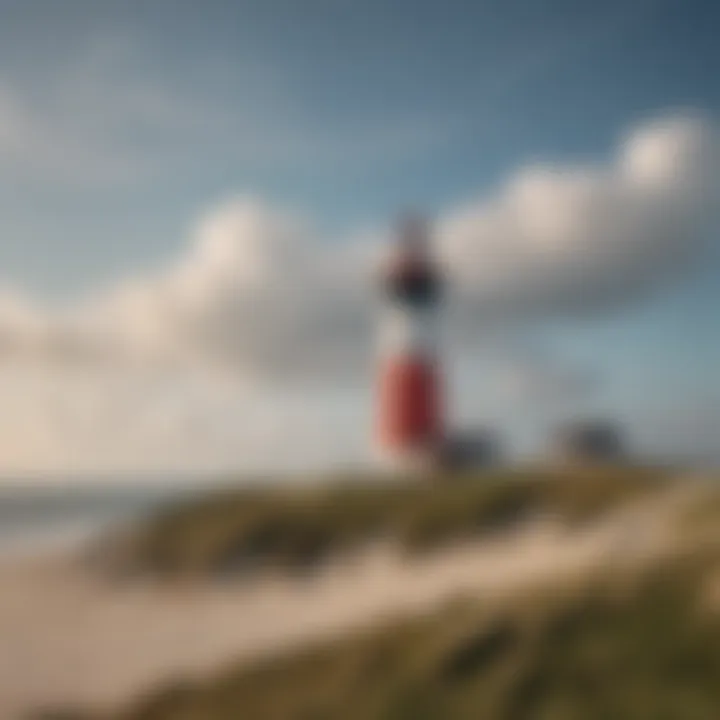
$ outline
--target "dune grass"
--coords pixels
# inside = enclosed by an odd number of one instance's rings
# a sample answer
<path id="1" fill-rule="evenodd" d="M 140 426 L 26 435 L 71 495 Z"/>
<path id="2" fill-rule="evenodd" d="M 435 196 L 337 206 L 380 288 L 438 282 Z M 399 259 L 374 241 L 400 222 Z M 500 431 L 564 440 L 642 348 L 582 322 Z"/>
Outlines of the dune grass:
<path id="1" fill-rule="evenodd" d="M 473 600 L 457 601 L 428 616 L 390 625 L 252 664 L 230 667 L 203 682 L 178 684 L 162 688 L 112 715 L 103 718 L 67 714 L 67 718 L 102 720 L 379 720 L 717 720 L 720 703 L 720 617 L 703 602 L 708 577 L 719 569 L 717 554 L 711 559 L 694 556 L 657 566 L 641 577 L 606 574 L 571 587 L 540 589 L 530 595 L 492 606 Z"/>
<path id="2" fill-rule="evenodd" d="M 236 577 L 261 569 L 276 568 L 287 572 L 311 569 L 329 558 L 376 540 L 391 539 L 408 552 L 426 551 L 457 541 L 507 529 L 528 518 L 543 513 L 554 513 L 568 522 L 583 522 L 643 493 L 651 492 L 665 481 L 665 473 L 659 470 L 613 467 L 566 471 L 527 471 L 480 473 L 459 477 L 433 478 L 425 482 L 377 482 L 349 481 L 308 486 L 239 488 L 217 492 L 201 500 L 188 501 L 163 510 L 125 538 L 112 564 L 130 574 L 142 574 L 164 579 L 203 577 Z"/>
<path id="3" fill-rule="evenodd" d="M 719 609 L 720 545 L 689 545 L 642 570 L 608 566 L 585 575 L 504 599 L 459 599 L 419 618 L 388 620 L 373 628 L 248 662 L 231 664 L 209 677 L 161 685 L 109 714 L 66 713 L 43 715 L 43 720 L 470 720 L 717 720 L 720 714 L 720 614 Z M 239 558 L 248 557 L 263 565 L 291 569 L 377 537 L 391 536 L 410 552 L 423 552 L 465 538 L 510 528 L 535 513 L 552 512 L 569 523 L 585 523 L 668 484 L 669 476 L 661 471 L 614 468 L 487 474 L 427 483 L 363 484 L 226 491 L 198 502 L 181 504 L 158 515 L 135 535 L 130 557 L 161 578 L 238 570 Z"/>

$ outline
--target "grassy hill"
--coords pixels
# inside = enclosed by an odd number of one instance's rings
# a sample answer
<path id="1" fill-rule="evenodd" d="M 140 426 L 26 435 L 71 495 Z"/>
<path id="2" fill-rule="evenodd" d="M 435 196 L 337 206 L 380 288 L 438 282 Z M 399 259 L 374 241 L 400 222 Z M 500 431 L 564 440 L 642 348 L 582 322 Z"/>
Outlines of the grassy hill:
<path id="1" fill-rule="evenodd" d="M 674 559 L 642 575 L 607 574 L 576 586 L 544 588 L 499 606 L 470 600 L 455 602 L 426 617 L 389 625 L 248 666 L 231 667 L 203 682 L 171 685 L 103 720 L 376 720 L 716 720 L 720 706 L 720 617 L 709 601 L 720 566 L 720 556 L 715 552 Z"/>
<path id="2" fill-rule="evenodd" d="M 718 720 L 720 709 L 720 510 L 720 493 L 710 489 L 675 518 L 686 542 L 642 569 L 610 563 L 590 573 L 547 586 L 546 581 L 524 594 L 504 599 L 459 598 L 424 616 L 393 622 L 254 661 L 232 664 L 208 678 L 165 685 L 108 715 L 65 713 L 43 716 L 50 720 L 392 720 Z M 314 564 L 338 551 L 382 537 L 392 537 L 409 552 L 423 552 L 460 539 L 510 529 L 532 514 L 550 512 L 570 523 L 583 524 L 667 486 L 670 477 L 653 470 L 599 468 L 582 471 L 480 475 L 444 482 L 385 485 L 354 484 L 309 488 L 232 491 L 169 509 L 138 530 L 124 549 L 124 560 L 162 580 L 240 571 L 264 565 L 287 570 Z"/>
<path id="3" fill-rule="evenodd" d="M 309 486 L 241 488 L 214 493 L 203 500 L 187 501 L 165 509 L 123 539 L 105 561 L 121 573 L 167 579 L 238 576 L 270 568 L 292 571 L 306 571 L 332 557 L 380 539 L 392 539 L 408 552 L 420 552 L 461 540 L 508 529 L 533 516 L 551 512 L 571 523 L 585 522 L 640 495 L 653 492 L 667 480 L 666 473 L 659 470 L 615 467 L 565 471 L 537 471 L 482 473 L 464 476 L 431 478 L 426 482 L 367 483 L 360 480 Z"/>

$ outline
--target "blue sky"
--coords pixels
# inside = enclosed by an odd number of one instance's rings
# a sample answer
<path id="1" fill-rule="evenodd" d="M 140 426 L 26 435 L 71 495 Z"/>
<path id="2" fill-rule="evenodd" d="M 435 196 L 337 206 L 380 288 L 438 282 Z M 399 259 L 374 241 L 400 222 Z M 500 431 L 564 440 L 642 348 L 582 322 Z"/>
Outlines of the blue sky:
<path id="1" fill-rule="evenodd" d="M 242 187 L 302 207 L 333 227 L 377 222 L 406 202 L 438 207 L 491 186 L 516 166 L 536 158 L 557 159 L 604 155 L 622 129 L 656 111 L 687 106 L 716 111 L 718 96 L 715 68 L 720 67 L 716 36 L 720 13 L 713 2 L 650 0 L 595 2 L 341 2 L 330 0 L 202 3 L 163 0 L 154 3 L 50 1 L 2 2 L 4 18 L 0 31 L 0 60 L 5 80 L 44 121 L 72 123 L 74 109 L 107 124 L 97 141 L 149 155 L 120 186 L 66 188 L 40 166 L 22 177 L 10 172 L 3 178 L 0 208 L 19 240 L 5 244 L 0 259 L 8 271 L 44 289 L 87 283 L 92 272 L 112 275 L 118 267 L 173 253 L 180 232 L 200 206 Z M 75 261 L 56 272 L 24 248 L 63 247 Z M 174 116 L 176 127 L 167 128 L 144 107 L 140 95 L 159 92 L 157 115 Z M 80 176 L 86 164 L 110 162 L 108 158 L 75 159 Z M 40 218 L 36 210 L 38 200 L 50 208 Z M 113 112 L 102 108 L 109 101 L 121 106 Z M 99 233 L 115 241 L 96 242 Z"/>
<path id="2" fill-rule="evenodd" d="M 191 251 L 199 223 L 216 208 L 245 193 L 308 220 L 327 251 L 379 233 L 399 210 L 412 204 L 439 216 L 497 194 L 510 177 L 533 165 L 569 167 L 607 165 L 627 133 L 655 118 L 696 113 L 712 125 L 719 111 L 720 7 L 709 0 L 527 0 L 517 1 L 338 0 L 186 1 L 0 0 L 0 279 L 7 290 L 42 316 L 48 306 L 73 306 L 128 280 L 164 272 Z M 720 394 L 715 391 L 720 345 L 714 310 L 720 299 L 720 269 L 709 254 L 683 272 L 664 274 L 648 291 L 618 303 L 603 303 L 591 313 L 553 312 L 538 315 L 512 334 L 529 335 L 557 376 L 588 372 L 598 379 L 589 390 L 575 393 L 554 413 L 601 412 L 622 418 L 644 447 L 669 452 L 709 455 L 720 440 Z M 482 351 L 485 335 L 478 335 L 479 353 L 469 358 L 463 416 L 503 424 L 512 443 L 527 447 L 551 417 L 501 394 Z M 40 392 L 34 412 L 26 407 L 29 440 L 23 453 L 0 452 L 9 469 L 53 471 L 77 468 L 47 440 L 54 426 L 37 431 L 31 419 L 55 401 Z M 368 402 L 359 376 L 344 381 L 344 390 L 325 390 L 320 406 L 344 407 L 348 435 L 360 435 Z M 166 438 L 166 445 L 140 442 L 132 468 L 163 467 L 174 441 Z M 187 380 L 179 380 L 162 400 L 195 417 Z M 113 434 L 115 410 L 107 410 L 107 379 L 87 393 L 92 407 L 108 414 L 108 434 Z M 213 435 L 214 450 L 199 466 L 242 466 Z M 249 406 L 240 399 L 233 409 L 202 409 L 203 422 L 215 427 Z M 85 428 L 77 433 L 75 457 L 94 439 Z M 84 413 L 66 399 L 58 401 L 72 417 Z M 536 365 L 535 350 L 524 354 L 522 364 Z M 102 466 L 101 460 L 76 463 L 78 468 Z M 289 420 L 277 432 L 294 433 Z M 318 437 L 328 421 L 319 415 Z M 264 394 L 254 404 L 271 405 Z"/>

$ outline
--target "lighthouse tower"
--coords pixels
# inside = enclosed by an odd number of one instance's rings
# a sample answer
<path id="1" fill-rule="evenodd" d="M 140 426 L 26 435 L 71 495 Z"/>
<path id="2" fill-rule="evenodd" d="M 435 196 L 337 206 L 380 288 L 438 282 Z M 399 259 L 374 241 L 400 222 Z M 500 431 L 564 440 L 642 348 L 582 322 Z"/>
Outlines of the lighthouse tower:
<path id="1" fill-rule="evenodd" d="M 383 305 L 380 331 L 376 428 L 376 441 L 380 456 L 386 466 L 398 469 L 421 469 L 433 463 L 439 456 L 444 437 L 441 378 L 437 342 L 437 313 L 442 287 L 440 275 L 430 255 L 427 226 L 419 217 L 409 217 L 402 222 L 398 238 L 381 278 Z"/>

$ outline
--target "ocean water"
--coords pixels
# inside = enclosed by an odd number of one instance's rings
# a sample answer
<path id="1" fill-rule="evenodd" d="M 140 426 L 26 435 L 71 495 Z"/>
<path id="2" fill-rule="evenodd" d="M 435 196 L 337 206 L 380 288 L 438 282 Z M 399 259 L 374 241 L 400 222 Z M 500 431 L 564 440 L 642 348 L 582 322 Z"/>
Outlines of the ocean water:
<path id="1" fill-rule="evenodd" d="M 130 483 L 110 483 L 99 481 L 95 483 L 42 485 L 35 482 L 25 484 L 17 482 L 0 485 L 0 555 L 20 554 L 64 547 L 81 542 L 114 526 L 140 518 L 166 504 L 206 489 L 198 484 L 146 483 L 134 481 Z"/>

